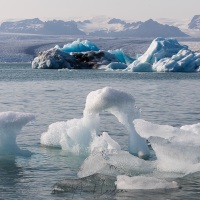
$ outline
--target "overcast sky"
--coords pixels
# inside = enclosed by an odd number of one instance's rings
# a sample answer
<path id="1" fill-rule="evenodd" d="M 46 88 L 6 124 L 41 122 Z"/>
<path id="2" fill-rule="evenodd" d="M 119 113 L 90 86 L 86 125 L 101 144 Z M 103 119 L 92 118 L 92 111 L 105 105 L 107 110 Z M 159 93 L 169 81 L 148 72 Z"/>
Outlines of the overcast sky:
<path id="1" fill-rule="evenodd" d="M 14 19 L 33 18 L 37 17 L 41 19 L 62 19 L 85 18 L 93 16 L 104 15 L 117 18 L 126 19 L 130 20 L 135 21 L 141 20 L 142 21 L 146 20 L 150 18 L 155 19 L 161 18 L 178 19 L 191 19 L 195 15 L 200 13 L 200 0 L 0 0 L 0 20 Z"/>

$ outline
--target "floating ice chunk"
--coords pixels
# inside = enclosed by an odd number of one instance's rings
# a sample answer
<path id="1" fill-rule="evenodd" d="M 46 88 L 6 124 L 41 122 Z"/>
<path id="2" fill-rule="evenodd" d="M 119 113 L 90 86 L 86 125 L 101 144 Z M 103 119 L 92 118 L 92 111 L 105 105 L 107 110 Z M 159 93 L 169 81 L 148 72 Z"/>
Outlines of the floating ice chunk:
<path id="1" fill-rule="evenodd" d="M 186 49 L 187 51 L 188 47 L 184 45 L 180 45 L 176 39 L 169 39 L 161 38 L 157 38 L 155 39 L 154 39 L 149 47 L 146 52 L 131 64 L 128 66 L 127 70 L 134 71 L 145 71 L 145 72 L 149 71 L 149 72 L 153 71 L 157 71 L 157 69 L 155 66 L 158 61 L 165 58 L 170 58 L 174 55 L 178 53 L 180 50 L 185 49 Z M 151 67 L 154 65 L 154 68 Z"/>
<path id="2" fill-rule="evenodd" d="M 7 155 L 30 155 L 30 153 L 29 151 L 21 150 L 18 146 L 16 142 L 16 138 L 17 136 L 20 132 L 21 128 L 29 122 L 35 119 L 34 115 L 32 114 L 16 112 L 8 111 L 10 112 L 1 112 L 0 115 L 0 154 Z"/>
<path id="3" fill-rule="evenodd" d="M 184 49 L 183 49 L 178 52 L 178 53 L 174 55 L 170 58 L 164 58 L 153 64 L 153 71 L 162 72 L 168 72 L 166 71 L 173 72 L 192 72 L 199 71 L 200 67 L 200 53 L 196 53 L 190 50 Z"/>
<path id="4" fill-rule="evenodd" d="M 192 133 L 200 135 L 200 123 L 196 123 L 198 124 L 190 125 L 186 125 L 181 127 L 180 129 L 190 132 L 192 132 Z"/>
<path id="5" fill-rule="evenodd" d="M 93 116 L 93 118 L 85 118 L 68 120 L 67 122 L 57 122 L 50 125 L 47 132 L 43 133 L 41 136 L 41 144 L 42 144 L 46 146 L 59 147 L 66 151 L 71 152 L 77 154 L 86 154 L 90 152 L 90 144 L 95 136 L 96 136 L 96 130 L 98 127 L 98 123 L 99 121 L 98 116 Z"/>
<path id="6" fill-rule="evenodd" d="M 103 132 L 102 135 L 98 136 L 94 136 L 93 140 L 90 145 L 91 152 L 95 151 L 99 151 L 100 152 L 105 150 L 105 149 L 110 151 L 111 150 L 121 150 L 121 148 L 119 144 L 109 136 L 107 132 Z"/>
<path id="7" fill-rule="evenodd" d="M 80 41 L 80 39 L 77 40 L 71 43 L 64 45 L 62 49 L 61 50 L 61 51 L 69 53 L 72 52 L 80 52 L 95 51 L 99 51 L 98 47 L 94 44 L 91 42 L 87 40 Z"/>
<path id="8" fill-rule="evenodd" d="M 199 124 L 192 125 L 188 126 L 184 126 L 180 128 L 173 127 L 168 125 L 162 125 L 154 124 L 150 122 L 146 121 L 142 119 L 135 119 L 134 122 L 137 133 L 141 136 L 147 139 L 152 136 L 156 137 L 157 136 L 165 139 L 169 139 L 170 142 L 176 142 L 187 145 L 200 145 L 200 134 L 198 134 L 199 128 Z"/>
<path id="9" fill-rule="evenodd" d="M 157 169 L 160 171 L 176 173 L 185 174 L 198 171 L 200 170 L 200 148 L 199 146 L 195 146 L 183 144 L 175 142 L 171 142 L 168 140 L 163 139 L 158 137 L 153 137 L 149 139 L 149 140 L 153 149 L 155 152 L 157 159 Z"/>
<path id="10" fill-rule="evenodd" d="M 99 113 L 105 110 L 116 116 L 119 121 L 126 127 L 129 134 L 129 152 L 138 156 L 144 158 L 149 156 L 149 150 L 145 139 L 140 137 L 135 130 L 133 123 L 133 119 L 139 116 L 139 111 L 135 106 L 135 102 L 133 96 L 122 91 L 116 90 L 109 87 L 105 87 L 105 88 L 90 92 L 87 97 L 85 107 L 83 114 L 83 118 L 70 120 L 66 122 L 60 122 L 50 125 L 48 131 L 42 134 L 41 139 L 41 144 L 49 146 L 59 146 L 63 149 L 74 153 L 89 152 L 94 149 L 98 147 L 108 149 L 120 149 L 119 145 L 114 141 L 105 133 L 101 137 L 97 138 L 99 134 Z M 91 142 L 93 144 L 90 146 Z"/>
<path id="11" fill-rule="evenodd" d="M 85 177 L 94 174 L 98 173 L 106 175 L 116 176 L 121 174 L 132 175 L 130 176 L 141 174 L 152 173 L 155 168 L 154 163 L 154 162 L 144 160 L 132 155 L 129 153 L 125 151 L 118 151 L 115 150 L 111 151 L 106 151 L 98 152 L 100 151 L 95 151 L 86 158 L 81 167 L 79 172 L 78 173 L 78 177 Z"/>
<path id="12" fill-rule="evenodd" d="M 128 65 L 132 63 L 135 59 L 132 58 L 125 54 L 122 49 L 119 49 L 115 50 L 109 50 L 108 52 L 115 55 L 116 57 L 120 62 Z"/>
<path id="13" fill-rule="evenodd" d="M 130 71 L 130 66 L 132 70 L 132 71 L 137 72 L 153 72 L 152 65 L 150 63 L 146 62 L 140 63 L 135 61 L 134 63 L 133 61 L 133 63 L 129 65 L 127 69 L 124 70 L 126 71 Z"/>
<path id="14" fill-rule="evenodd" d="M 173 181 L 171 182 L 165 181 L 167 180 L 158 179 L 154 177 L 150 177 L 140 176 L 131 177 L 123 175 L 119 175 L 118 177 L 117 175 L 117 180 L 115 183 L 117 187 L 117 189 L 128 190 L 143 190 L 160 189 L 169 189 L 178 188 L 178 186 L 177 182 Z"/>
<path id="15" fill-rule="evenodd" d="M 152 136 L 158 136 L 166 139 L 170 138 L 179 134 L 184 131 L 182 131 L 178 128 L 173 127 L 168 125 L 162 125 L 154 124 L 150 122 L 146 121 L 142 119 L 135 119 L 134 122 L 136 130 L 139 134 L 141 136 L 147 139 Z"/>
<path id="16" fill-rule="evenodd" d="M 127 68 L 127 65 L 123 63 L 115 62 L 113 62 L 111 63 L 104 68 L 107 69 L 111 69 L 115 70 L 120 69 L 122 70 Z"/>

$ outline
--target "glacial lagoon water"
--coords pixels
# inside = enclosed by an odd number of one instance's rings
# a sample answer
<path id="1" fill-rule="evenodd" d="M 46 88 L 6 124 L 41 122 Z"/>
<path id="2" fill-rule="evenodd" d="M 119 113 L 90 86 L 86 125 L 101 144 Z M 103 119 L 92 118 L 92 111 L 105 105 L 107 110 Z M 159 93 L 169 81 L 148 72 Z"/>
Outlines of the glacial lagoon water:
<path id="1" fill-rule="evenodd" d="M 40 138 L 42 133 L 47 131 L 49 125 L 55 122 L 64 121 L 75 118 L 81 118 L 85 106 L 86 96 L 92 91 L 108 86 L 121 90 L 134 96 L 136 105 L 141 109 L 141 118 L 156 124 L 170 125 L 175 127 L 179 127 L 188 124 L 194 124 L 199 123 L 200 119 L 199 104 L 200 106 L 200 89 L 199 85 L 200 73 L 140 73 L 118 72 L 108 72 L 97 70 L 32 70 L 30 63 L 16 64 L 0 64 L 0 112 L 7 111 L 26 112 L 35 114 L 36 120 L 23 128 L 21 133 L 17 138 L 18 147 L 28 150 L 32 152 L 32 157 L 12 156 L 0 155 L 0 199 L 105 199 L 145 199 L 198 199 L 200 192 L 200 173 L 198 172 L 181 177 L 174 177 L 173 180 L 179 184 L 179 189 L 168 189 L 119 191 L 113 190 L 103 193 L 99 193 L 76 190 L 65 193 L 57 193 L 53 192 L 53 185 L 64 179 L 72 179 L 76 178 L 81 165 L 86 157 L 83 155 L 74 155 L 58 148 L 50 148 L 45 147 L 40 144 Z M 119 143 L 123 150 L 127 151 L 128 145 L 128 136 L 125 129 L 113 116 L 106 112 L 101 113 L 101 121 L 100 130 L 108 132 L 111 137 Z"/>

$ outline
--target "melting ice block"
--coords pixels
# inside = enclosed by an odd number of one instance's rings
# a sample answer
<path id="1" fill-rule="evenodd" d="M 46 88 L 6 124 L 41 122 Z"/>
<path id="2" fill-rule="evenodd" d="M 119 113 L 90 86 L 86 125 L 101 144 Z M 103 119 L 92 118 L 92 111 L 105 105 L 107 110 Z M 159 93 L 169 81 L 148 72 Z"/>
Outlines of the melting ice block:
<path id="1" fill-rule="evenodd" d="M 41 144 L 49 146 L 59 146 L 63 149 L 72 152 L 82 153 L 83 152 L 90 152 L 94 149 L 99 149 L 100 152 L 104 149 L 114 149 L 119 150 L 120 148 L 119 144 L 114 141 L 106 132 L 99 136 L 99 113 L 105 110 L 116 116 L 119 121 L 126 127 L 129 134 L 129 152 L 136 155 L 140 157 L 149 157 L 149 150 L 145 139 L 139 136 L 135 130 L 133 123 L 133 119 L 137 118 L 139 114 L 138 110 L 135 106 L 135 101 L 132 95 L 126 93 L 109 87 L 105 87 L 105 88 L 90 92 L 87 97 L 86 100 L 85 108 L 83 112 L 83 118 L 79 119 L 73 119 L 66 122 L 58 122 L 53 124 L 49 126 L 49 130 L 41 135 Z"/>
<path id="2" fill-rule="evenodd" d="M 34 115 L 32 114 L 16 112 L 12 112 L 10 111 L 8 112 L 1 112 L 0 115 L 0 154 L 4 155 L 11 154 L 11 155 L 16 154 L 22 154 L 27 155 L 25 154 L 30 154 L 30 152 L 21 150 L 17 145 L 16 140 L 17 135 L 20 133 L 21 128 L 29 122 L 35 119 Z"/>
<path id="3" fill-rule="evenodd" d="M 78 177 L 84 177 L 92 175 L 98 173 L 106 175 L 115 176 L 122 174 L 130 175 L 135 176 L 133 175 L 152 173 L 155 168 L 154 162 L 144 160 L 137 157 L 133 155 L 126 151 L 118 150 L 115 150 L 111 151 L 103 151 L 101 152 L 95 151 L 90 154 L 88 158 L 86 158 L 81 167 L 79 172 L 78 173 Z"/>

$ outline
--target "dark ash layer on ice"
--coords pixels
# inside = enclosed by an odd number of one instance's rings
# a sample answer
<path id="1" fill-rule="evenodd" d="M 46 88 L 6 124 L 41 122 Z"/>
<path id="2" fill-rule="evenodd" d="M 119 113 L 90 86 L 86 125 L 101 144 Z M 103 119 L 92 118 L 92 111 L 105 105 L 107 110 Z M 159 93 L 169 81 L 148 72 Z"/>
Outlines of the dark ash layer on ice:
<path id="1" fill-rule="evenodd" d="M 33 60 L 32 64 L 32 68 L 35 69 L 61 69 L 65 68 L 72 69 L 94 69 L 98 68 L 103 65 L 107 65 L 113 62 L 119 62 L 119 60 L 112 54 L 108 52 L 100 50 L 100 51 L 77 52 L 69 53 L 64 52 L 59 49 L 55 48 L 53 48 L 43 52 L 40 52 L 38 56 Z"/>

